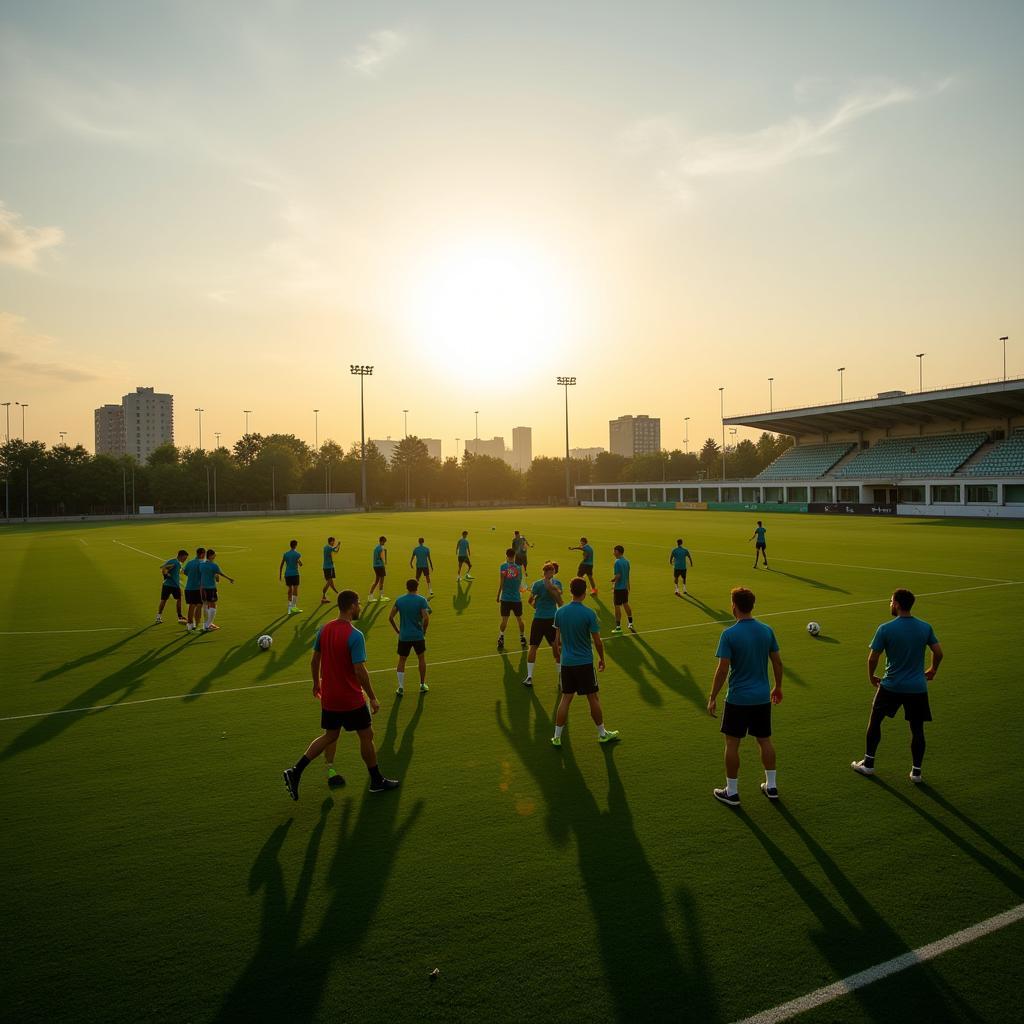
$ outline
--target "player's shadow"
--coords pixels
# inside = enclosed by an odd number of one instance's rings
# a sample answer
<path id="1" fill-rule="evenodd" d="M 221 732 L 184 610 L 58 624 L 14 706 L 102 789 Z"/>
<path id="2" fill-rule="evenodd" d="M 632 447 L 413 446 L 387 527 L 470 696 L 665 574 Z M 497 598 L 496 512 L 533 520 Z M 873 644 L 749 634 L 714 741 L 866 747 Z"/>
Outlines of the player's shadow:
<path id="1" fill-rule="evenodd" d="M 809 932 L 809 938 L 832 968 L 831 975 L 838 978 L 907 952 L 908 945 L 878 911 L 857 885 L 846 876 L 826 850 L 799 822 L 783 801 L 772 804 L 778 817 L 786 822 L 819 867 L 831 887 L 845 906 L 845 910 L 808 877 L 797 862 L 784 851 L 777 840 L 766 833 L 752 816 L 742 813 L 736 817 L 746 825 L 775 865 L 780 876 L 818 919 L 819 928 Z M 922 970 L 914 987 L 915 1007 L 913 1018 L 921 1020 L 950 1020 L 948 1001 L 960 999 L 950 991 L 943 993 Z M 885 995 L 878 989 L 868 987 L 854 990 L 851 994 L 866 1009 L 868 1020 L 892 1019 L 885 1012 Z"/>
<path id="2" fill-rule="evenodd" d="M 833 585 L 827 583 L 823 581 L 807 577 L 777 569 L 769 570 L 776 576 L 786 577 L 798 582 L 804 583 L 816 589 L 845 594 L 851 593 L 849 590 Z"/>
<path id="3" fill-rule="evenodd" d="M 384 607 L 384 602 L 374 602 L 373 607 L 367 611 L 367 606 L 363 605 L 363 612 L 355 624 L 364 635 L 368 635 L 373 629 L 381 615 Z"/>
<path id="4" fill-rule="evenodd" d="M 598 617 L 602 627 L 606 625 L 610 628 L 614 623 L 614 611 L 598 596 L 589 596 L 589 600 L 593 601 L 596 606 Z"/>
<path id="5" fill-rule="evenodd" d="M 621 1021 L 650 1020 L 678 1020 L 681 1006 L 686 1008 L 687 1019 L 716 1022 L 720 1016 L 700 936 L 692 936 L 697 922 L 690 893 L 683 887 L 680 896 L 690 940 L 687 958 L 682 957 L 666 921 L 667 901 L 633 825 L 633 818 L 611 746 L 598 748 L 584 698 L 576 698 L 570 712 L 571 724 L 559 750 L 549 745 L 554 723 L 532 690 L 524 701 L 520 684 L 506 673 L 505 702 L 495 701 L 496 723 L 541 792 L 547 809 L 546 828 L 557 847 L 571 847 L 560 854 L 563 869 L 578 873 L 594 918 L 602 975 L 614 1005 L 601 1013 Z M 594 757 L 603 757 L 608 777 L 607 810 L 602 810 L 587 784 L 574 757 L 571 735 L 580 736 L 580 747 L 592 748 Z M 613 894 L 620 891 L 623 879 L 629 879 L 629 906 L 625 913 Z"/>
<path id="6" fill-rule="evenodd" d="M 639 696 L 648 704 L 654 707 L 662 707 L 664 703 L 662 696 L 654 682 L 659 678 L 656 666 L 649 659 L 645 650 L 636 643 L 634 636 L 615 638 L 615 642 L 608 642 L 605 646 L 606 657 L 620 667 L 623 671 L 636 685 Z"/>
<path id="7" fill-rule="evenodd" d="M 55 678 L 106 658 L 138 637 L 152 629 L 157 628 L 155 624 L 151 624 L 137 630 L 129 635 L 118 640 L 104 647 L 88 653 L 44 672 L 36 678 L 34 682 L 44 682 Z M 176 639 L 180 639 L 184 634 L 175 634 Z"/>
<path id="8" fill-rule="evenodd" d="M 471 597 L 472 581 L 464 584 L 460 580 L 457 584 L 457 588 L 452 600 L 452 604 L 453 610 L 456 615 L 462 615 L 468 608 L 471 602 Z"/>
<path id="9" fill-rule="evenodd" d="M 209 690 L 214 681 L 229 674 L 252 659 L 258 657 L 266 657 L 266 652 L 262 652 L 256 642 L 256 638 L 261 635 L 273 635 L 289 617 L 285 614 L 277 617 L 251 636 L 227 649 L 215 665 L 196 681 L 184 700 L 188 702 L 196 699 Z M 268 674 L 266 665 L 262 674 L 263 678 Z"/>
<path id="10" fill-rule="evenodd" d="M 688 700 L 703 714 L 706 710 L 706 697 L 687 665 L 676 666 L 647 642 L 641 634 L 634 638 L 636 644 L 645 651 L 648 659 L 653 665 L 657 678 L 674 692 Z"/>
<path id="11" fill-rule="evenodd" d="M 956 818 L 1001 855 L 1015 865 L 1019 870 L 1024 871 L 1024 857 L 1022 857 L 951 803 L 929 784 L 925 783 L 918 787 L 917 792 L 930 799 L 947 813 Z"/>
<path id="12" fill-rule="evenodd" d="M 792 682 L 803 688 L 807 688 L 809 685 L 803 677 L 784 660 L 784 672 L 783 683 Z"/>
<path id="13" fill-rule="evenodd" d="M 174 638 L 159 648 L 145 652 L 126 665 L 109 674 L 56 710 L 38 719 L 22 733 L 15 737 L 0 754 L 0 762 L 55 739 L 75 723 L 125 701 L 138 691 L 144 684 L 146 676 L 157 667 L 187 649 L 181 642 L 181 634 L 176 634 Z M 87 710 L 96 705 L 102 705 L 94 711 Z"/>
<path id="14" fill-rule="evenodd" d="M 733 622 L 733 617 L 731 611 L 713 607 L 691 593 L 684 595 L 684 599 L 690 602 L 702 613 L 714 621 L 723 623 L 724 624 Z"/>

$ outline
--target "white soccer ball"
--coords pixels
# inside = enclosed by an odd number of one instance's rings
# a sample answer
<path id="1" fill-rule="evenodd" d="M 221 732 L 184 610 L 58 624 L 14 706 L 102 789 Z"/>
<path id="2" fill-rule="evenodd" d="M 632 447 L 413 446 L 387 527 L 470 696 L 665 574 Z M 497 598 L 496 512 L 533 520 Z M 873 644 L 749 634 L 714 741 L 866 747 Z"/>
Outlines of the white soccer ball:
<path id="1" fill-rule="evenodd" d="M 270 649 L 273 643 L 273 637 L 267 634 L 264 634 L 259 637 L 257 641 L 259 648 L 264 651 Z"/>
<path id="2" fill-rule="evenodd" d="M 820 625 L 816 621 L 812 621 L 807 624 L 807 632 L 812 636 L 818 636 L 820 632 Z"/>

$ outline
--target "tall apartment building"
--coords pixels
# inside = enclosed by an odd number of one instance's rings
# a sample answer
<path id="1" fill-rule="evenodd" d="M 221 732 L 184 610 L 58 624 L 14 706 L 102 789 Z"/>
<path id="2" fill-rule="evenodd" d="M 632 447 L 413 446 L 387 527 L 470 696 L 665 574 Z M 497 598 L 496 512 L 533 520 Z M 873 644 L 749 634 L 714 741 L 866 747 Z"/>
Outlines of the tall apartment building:
<path id="1" fill-rule="evenodd" d="M 570 458 L 581 460 L 594 461 L 598 455 L 607 451 L 604 447 L 596 446 L 598 447 L 570 448 Z"/>
<path id="2" fill-rule="evenodd" d="M 107 404 L 94 410 L 95 442 L 95 453 L 99 455 L 104 454 L 118 457 L 125 454 L 125 426 L 123 405 L 118 404 Z"/>
<path id="3" fill-rule="evenodd" d="M 511 464 L 518 472 L 526 472 L 532 464 L 532 428 L 522 426 L 512 428 L 512 457 Z"/>
<path id="4" fill-rule="evenodd" d="M 609 422 L 610 452 L 632 458 L 637 455 L 658 453 L 661 449 L 661 429 L 660 418 L 652 418 L 646 415 L 631 416 L 627 414 Z"/>
<path id="5" fill-rule="evenodd" d="M 401 439 L 393 439 L 389 437 L 384 439 L 370 439 L 370 443 L 374 445 L 388 463 L 392 462 L 396 449 Z M 418 438 L 424 443 L 431 458 L 441 460 L 441 440 L 432 438 Z"/>
<path id="6" fill-rule="evenodd" d="M 125 453 L 144 463 L 154 450 L 164 444 L 173 444 L 174 439 L 173 424 L 173 395 L 158 393 L 151 387 L 138 387 L 135 392 L 122 397 L 124 421 Z"/>
<path id="7" fill-rule="evenodd" d="M 421 438 L 427 448 L 429 456 L 440 461 L 442 458 L 442 444 L 441 439 L 429 438 Z"/>
<path id="8" fill-rule="evenodd" d="M 468 439 L 465 443 L 465 450 L 472 455 L 485 455 L 500 459 L 506 459 L 506 449 L 503 437 L 496 436 L 491 439 L 478 438 Z"/>

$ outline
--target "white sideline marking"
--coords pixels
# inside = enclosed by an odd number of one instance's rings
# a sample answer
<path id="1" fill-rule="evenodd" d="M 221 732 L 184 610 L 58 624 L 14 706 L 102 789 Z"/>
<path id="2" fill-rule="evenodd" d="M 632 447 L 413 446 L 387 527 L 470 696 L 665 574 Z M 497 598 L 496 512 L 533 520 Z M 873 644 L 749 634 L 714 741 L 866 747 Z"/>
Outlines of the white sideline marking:
<path id="1" fill-rule="evenodd" d="M 935 958 L 944 953 L 969 943 L 1024 919 L 1024 903 L 1016 907 L 915 950 L 901 955 L 783 1004 L 744 1019 L 738 1024 L 776 1024 L 832 1001 L 858 989 L 911 967 Z"/>
<path id="2" fill-rule="evenodd" d="M 182 694 L 170 695 L 84 707 L 0 717 L 0 723 L 27 719 L 104 710 L 130 706 L 226 693 L 234 693 L 292 685 L 310 681 L 310 676 L 301 679 Z M 878 603 L 878 598 L 860 601 L 767 613 L 759 618 L 819 611 L 861 605 Z M 639 635 L 700 628 L 732 622 L 731 618 L 643 630 Z M 429 665 L 438 667 L 501 657 L 514 652 L 504 651 L 441 661 L 431 661 Z M 1016 583 L 998 583 L 987 585 L 920 594 L 919 597 L 937 596 L 1023 584 Z M 624 633 L 620 635 L 602 637 L 605 643 L 629 638 L 634 634 Z M 368 671 L 370 675 L 393 672 L 394 668 L 382 668 Z"/>
<path id="3" fill-rule="evenodd" d="M 115 539 L 112 542 L 121 546 L 127 548 L 143 555 L 161 560 L 160 556 L 142 550 Z"/>

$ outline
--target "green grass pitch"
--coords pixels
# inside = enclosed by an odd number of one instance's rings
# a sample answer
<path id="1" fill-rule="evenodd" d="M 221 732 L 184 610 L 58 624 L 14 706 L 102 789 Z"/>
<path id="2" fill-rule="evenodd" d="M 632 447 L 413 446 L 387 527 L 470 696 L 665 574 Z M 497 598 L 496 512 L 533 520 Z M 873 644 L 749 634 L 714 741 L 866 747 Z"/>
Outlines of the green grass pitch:
<path id="1" fill-rule="evenodd" d="M 0 804 L 4 926 L 0 932 L 0 1013 L 6 1020 L 731 1021 L 766 1009 L 1016 906 L 1024 896 L 1024 777 L 1020 659 L 1024 535 L 1019 524 L 769 516 L 770 571 L 752 571 L 751 514 L 538 509 L 441 513 L 13 527 L 0 533 Z M 362 623 L 381 709 L 374 724 L 382 769 L 403 781 L 398 792 L 371 796 L 354 737 L 343 735 L 337 762 L 350 784 L 328 791 L 321 761 L 306 771 L 299 804 L 289 801 L 279 776 L 318 731 L 318 707 L 309 693 L 309 649 L 315 628 L 335 612 L 319 605 L 320 549 L 328 532 L 342 538 L 337 582 L 366 596 L 376 535 L 389 536 L 389 596 L 400 593 L 415 537 L 425 535 L 436 564 L 428 696 L 417 695 L 413 662 L 405 700 L 395 701 L 394 640 L 383 609 L 367 605 Z M 622 731 L 617 747 L 599 747 L 583 701 L 574 703 L 561 752 L 549 745 L 557 688 L 551 655 L 542 648 L 532 692 L 521 685 L 525 660 L 514 637 L 505 657 L 495 654 L 497 569 L 514 526 L 532 539 L 531 580 L 546 556 L 559 559 L 567 582 L 579 557 L 566 549 L 585 533 L 595 545 L 608 667 L 600 682 L 608 727 Z M 774 713 L 781 802 L 763 800 L 755 744 L 744 741 L 739 813 L 711 799 L 724 774 L 719 726 L 704 710 L 730 587 L 753 587 L 759 615 L 776 629 L 786 669 L 783 704 Z M 1017 1021 L 1024 947 L 1021 923 L 805 1015 L 804 1021 Z M 865 670 L 867 644 L 895 586 L 910 586 L 947 651 L 932 693 L 924 787 L 909 784 L 909 732 L 901 718 L 886 724 L 874 781 L 855 776 L 871 693 Z M 236 585 L 223 584 L 217 635 L 187 637 L 170 615 L 154 626 L 160 556 L 211 544 Z M 609 639 L 612 544 L 631 558 L 637 635 Z M 305 557 L 300 615 L 287 620 L 277 561 L 294 535 Z M 689 600 L 674 599 L 668 555 L 680 535 L 694 554 Z M 476 582 L 457 593 L 454 544 L 462 528 L 470 530 Z M 276 641 L 266 654 L 254 642 L 264 631 Z M 816 640 L 804 631 L 811 618 L 823 626 Z"/>

